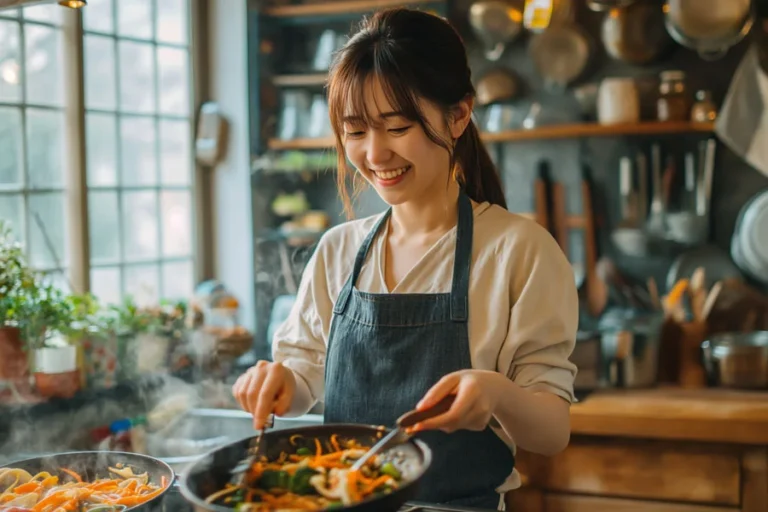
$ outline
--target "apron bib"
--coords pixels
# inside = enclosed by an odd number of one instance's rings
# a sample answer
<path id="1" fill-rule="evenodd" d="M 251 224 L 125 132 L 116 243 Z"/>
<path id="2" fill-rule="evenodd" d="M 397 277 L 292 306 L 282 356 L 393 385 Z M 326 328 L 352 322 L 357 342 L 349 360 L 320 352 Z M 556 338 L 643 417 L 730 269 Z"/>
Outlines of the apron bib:
<path id="1" fill-rule="evenodd" d="M 413 408 L 429 389 L 448 373 L 471 368 L 468 332 L 468 294 L 473 232 L 473 211 L 469 198 L 461 191 L 459 198 L 458 221 L 452 286 L 450 293 L 420 294 L 374 294 L 358 291 L 356 281 L 375 237 L 391 214 L 389 209 L 367 236 L 359 249 L 352 272 L 341 291 L 335 305 L 328 345 L 325 372 L 325 423 L 356 423 L 392 427 L 399 416 Z M 439 431 L 418 433 L 415 437 L 426 442 L 433 452 L 432 464 L 423 479 L 417 501 L 495 509 L 499 506 L 499 495 L 495 490 L 513 470 L 515 461 L 511 449 L 487 426 L 482 432 L 463 430 L 449 434 Z"/>

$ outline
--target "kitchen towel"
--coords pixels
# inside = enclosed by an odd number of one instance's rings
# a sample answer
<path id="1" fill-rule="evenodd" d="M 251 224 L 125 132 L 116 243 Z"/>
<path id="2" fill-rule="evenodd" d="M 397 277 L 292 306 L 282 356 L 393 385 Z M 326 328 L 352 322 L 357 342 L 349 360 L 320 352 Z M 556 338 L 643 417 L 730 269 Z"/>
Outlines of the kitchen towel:
<path id="1" fill-rule="evenodd" d="M 715 132 L 721 141 L 753 167 L 768 177 L 768 105 L 768 76 L 759 65 L 758 50 L 754 44 L 746 53 L 735 74 L 727 92 L 726 97 L 715 125 Z"/>

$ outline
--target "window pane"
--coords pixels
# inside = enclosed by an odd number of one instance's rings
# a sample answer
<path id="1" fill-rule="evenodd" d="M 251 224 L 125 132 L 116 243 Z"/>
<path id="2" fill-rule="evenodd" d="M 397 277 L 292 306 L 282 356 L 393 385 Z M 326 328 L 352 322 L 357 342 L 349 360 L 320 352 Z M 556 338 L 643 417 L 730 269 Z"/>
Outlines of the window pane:
<path id="1" fill-rule="evenodd" d="M 7 17 L 14 18 L 18 17 L 18 10 L 16 9 L 3 9 L 0 13 L 0 17 Z"/>
<path id="2" fill-rule="evenodd" d="M 59 30 L 44 26 L 36 25 L 24 25 L 25 47 L 25 62 L 27 102 L 45 105 L 62 105 L 62 87 L 57 85 L 62 81 L 61 66 L 62 59 L 61 44 L 61 34 Z"/>
<path id="3" fill-rule="evenodd" d="M 156 192 L 124 192 L 122 213 L 123 219 L 123 244 L 126 260 L 136 260 L 158 258 L 158 225 L 157 196 Z"/>
<path id="4" fill-rule="evenodd" d="M 118 10 L 118 33 L 122 36 L 146 39 L 151 39 L 153 34 L 152 13 L 152 9 L 151 0 L 132 0 L 128 1 L 122 0 L 117 2 Z"/>
<path id="5" fill-rule="evenodd" d="M 23 199 L 21 195 L 0 194 L 0 219 L 9 222 L 15 238 L 19 241 L 23 243 L 25 238 L 25 234 L 23 220 Z"/>
<path id="6" fill-rule="evenodd" d="M 86 35 L 84 43 L 85 59 L 85 103 L 87 108 L 110 110 L 116 110 L 115 46 L 114 40 L 108 37 Z"/>
<path id="7" fill-rule="evenodd" d="M 0 156 L 0 187 L 8 185 L 15 185 L 19 186 L 23 183 L 22 160 L 22 143 L 21 112 L 19 109 L 7 107 L 0 107 Z"/>
<path id="8" fill-rule="evenodd" d="M 38 268 L 57 268 L 56 258 L 60 265 L 66 266 L 68 262 L 68 254 L 66 242 L 66 229 L 63 193 L 42 193 L 40 194 L 30 194 L 29 199 L 29 213 L 27 221 L 30 227 L 31 238 L 29 248 L 31 265 Z M 48 248 L 46 234 L 52 246 Z M 45 235 L 41 229 L 39 221 L 43 224 Z M 35 217 L 39 216 L 39 220 Z"/>
<path id="9" fill-rule="evenodd" d="M 46 110 L 27 109 L 27 132 L 28 140 L 27 144 L 28 172 L 30 183 L 30 187 L 47 188 L 61 187 L 64 183 L 63 166 L 64 156 L 63 145 L 64 117 L 62 112 Z"/>
<path id="10" fill-rule="evenodd" d="M 114 33 L 114 19 L 113 4 L 112 0 L 89 0 L 87 8 L 82 9 L 84 22 L 84 26 L 85 30 L 102 32 L 107 33 Z"/>
<path id="11" fill-rule="evenodd" d="M 189 90 L 190 82 L 188 66 L 188 51 L 172 48 L 158 48 L 159 90 L 160 97 L 159 105 L 161 113 L 175 115 L 187 115 L 189 111 Z"/>
<path id="12" fill-rule="evenodd" d="M 121 291 L 121 276 L 119 268 L 92 268 L 90 273 L 91 287 L 91 292 L 101 301 L 108 304 L 116 304 L 120 303 L 122 294 Z"/>
<path id="13" fill-rule="evenodd" d="M 121 169 L 122 184 L 126 186 L 153 185 L 157 184 L 156 141 L 155 124 L 153 119 L 143 118 L 122 118 L 121 123 L 121 157 L 122 162 Z"/>
<path id="14" fill-rule="evenodd" d="M 56 4 L 48 4 L 46 5 L 40 5 L 23 8 L 23 18 L 26 20 L 31 20 L 50 23 L 58 24 L 61 22 L 62 16 L 61 16 L 63 8 Z"/>
<path id="15" fill-rule="evenodd" d="M 9 102 L 17 102 L 21 100 L 20 39 L 20 30 L 18 22 L 0 20 L 0 101 Z"/>
<path id="16" fill-rule="evenodd" d="M 89 192 L 89 206 L 90 254 L 92 262 L 96 263 L 111 262 L 118 262 L 120 258 L 120 228 L 119 223 L 118 192 Z"/>
<path id="17" fill-rule="evenodd" d="M 88 182 L 89 186 L 117 186 L 117 122 L 115 116 L 104 114 L 86 114 L 86 147 Z"/>
<path id="18" fill-rule="evenodd" d="M 156 5 L 157 25 L 157 32 L 156 37 L 158 41 L 179 44 L 186 44 L 188 40 L 188 0 L 157 0 Z"/>
<path id="19" fill-rule="evenodd" d="M 166 185 L 186 185 L 190 183 L 191 163 L 191 136 L 190 123 L 186 121 L 162 120 L 160 124 L 160 159 L 162 183 Z"/>
<path id="20" fill-rule="evenodd" d="M 185 191 L 162 191 L 161 196 L 161 207 L 163 227 L 163 255 L 168 257 L 192 255 L 192 225 L 191 192 Z"/>
<path id="21" fill-rule="evenodd" d="M 120 83 L 120 107 L 123 111 L 142 113 L 153 113 L 155 109 L 155 77 L 153 51 L 153 47 L 149 44 L 122 41 L 118 43 L 119 49 Z M 120 2 L 121 5 L 132 2 Z"/>
<path id="22" fill-rule="evenodd" d="M 62 187 L 64 182 L 63 169 L 64 152 L 63 147 L 64 116 L 62 112 L 46 110 L 27 109 L 27 134 L 28 140 L 27 145 L 28 173 L 30 187 L 45 188 Z"/>
<path id="23" fill-rule="evenodd" d="M 193 291 L 194 277 L 193 273 L 194 271 L 192 261 L 185 261 L 183 262 L 167 262 L 163 264 L 162 269 L 163 294 L 162 299 L 179 300 L 189 299 L 192 295 Z"/>
<path id="24" fill-rule="evenodd" d="M 160 299 L 159 292 L 159 274 L 158 265 L 150 265 L 130 266 L 125 268 L 125 276 L 126 294 L 132 296 L 137 303 L 142 306 L 148 306 L 157 305 Z"/>
<path id="25" fill-rule="evenodd" d="M 43 283 L 51 285 L 65 293 L 71 292 L 71 288 L 69 283 L 69 279 L 67 273 L 67 269 L 57 269 L 43 274 Z"/>

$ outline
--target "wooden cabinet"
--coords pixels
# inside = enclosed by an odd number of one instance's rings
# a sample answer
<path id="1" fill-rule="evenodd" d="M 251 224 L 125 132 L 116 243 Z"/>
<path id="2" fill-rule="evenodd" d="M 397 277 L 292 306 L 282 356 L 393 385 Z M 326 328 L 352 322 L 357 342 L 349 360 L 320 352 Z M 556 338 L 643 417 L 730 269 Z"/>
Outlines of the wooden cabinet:
<path id="1" fill-rule="evenodd" d="M 549 458 L 518 451 L 517 466 L 523 477 L 523 486 L 508 496 L 508 509 L 512 512 L 737 512 L 768 512 L 768 394 L 670 391 L 665 399 L 662 389 L 651 392 L 599 395 L 573 407 L 572 436 L 570 446 L 562 454 Z M 601 426 L 590 424 L 589 415 L 602 421 Z M 614 426 L 613 432 L 606 432 L 606 424 Z M 624 422 L 618 420 L 623 411 Z"/>

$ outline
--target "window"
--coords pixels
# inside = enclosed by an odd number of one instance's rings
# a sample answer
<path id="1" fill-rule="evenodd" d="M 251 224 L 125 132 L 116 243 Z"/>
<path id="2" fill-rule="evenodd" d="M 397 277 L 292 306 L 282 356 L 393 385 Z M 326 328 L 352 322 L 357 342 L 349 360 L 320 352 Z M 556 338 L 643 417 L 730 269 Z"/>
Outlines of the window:
<path id="1" fill-rule="evenodd" d="M 194 281 L 194 164 L 191 151 L 193 90 L 192 85 L 191 21 L 189 0 L 89 0 L 87 7 L 75 12 L 53 4 L 0 12 L 0 156 L 0 218 L 8 218 L 27 246 L 33 265 L 49 272 L 67 266 L 72 249 L 68 245 L 68 230 L 85 230 L 85 226 L 69 225 L 64 220 L 78 215 L 67 215 L 65 138 L 67 87 L 82 88 L 85 112 L 79 139 L 85 146 L 85 163 L 72 171 L 86 174 L 90 262 L 83 262 L 90 274 L 91 291 L 106 302 L 116 302 L 127 293 L 144 303 L 189 297 Z M 62 85 L 63 52 L 82 49 L 82 72 Z M 82 39 L 82 44 L 64 48 L 62 38 L 71 30 Z M 66 17 L 82 16 L 82 24 L 65 22 Z M 39 228 L 38 217 L 51 241 L 50 245 Z"/>
<path id="2" fill-rule="evenodd" d="M 47 6 L 36 6 L 17 11 L 0 11 L 0 218 L 8 219 L 19 239 L 25 243 L 31 263 L 37 268 L 61 276 L 68 263 L 67 230 L 65 219 L 64 97 L 62 84 L 62 35 L 60 9 L 51 9 Z"/>
<path id="3" fill-rule="evenodd" d="M 193 281 L 193 209 L 191 145 L 191 92 L 188 0 L 134 0 L 128 1 L 94 0 L 83 10 L 87 169 L 90 228 L 91 288 L 97 296 L 113 301 L 125 293 L 145 301 L 189 296 Z"/>

